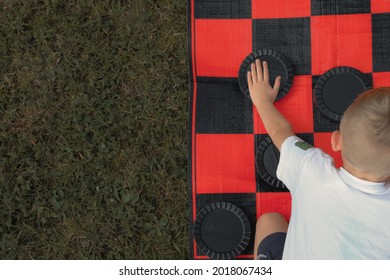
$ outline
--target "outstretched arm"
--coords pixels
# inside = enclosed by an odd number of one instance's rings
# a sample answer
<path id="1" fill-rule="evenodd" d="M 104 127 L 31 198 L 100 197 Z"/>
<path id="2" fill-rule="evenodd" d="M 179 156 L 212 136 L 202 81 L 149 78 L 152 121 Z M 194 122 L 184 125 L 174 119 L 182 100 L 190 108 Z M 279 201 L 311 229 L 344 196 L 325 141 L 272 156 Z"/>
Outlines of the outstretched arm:
<path id="1" fill-rule="evenodd" d="M 274 87 L 272 88 L 269 82 L 269 77 L 268 66 L 266 62 L 263 62 L 264 71 L 261 66 L 261 62 L 258 58 L 255 64 L 253 63 L 247 77 L 248 81 L 248 86 L 251 98 L 261 118 L 266 130 L 276 147 L 280 150 L 281 146 L 285 139 L 295 134 L 294 133 L 290 124 L 284 117 L 275 107 L 273 103 L 278 93 L 281 81 L 280 75 L 275 81 Z"/>

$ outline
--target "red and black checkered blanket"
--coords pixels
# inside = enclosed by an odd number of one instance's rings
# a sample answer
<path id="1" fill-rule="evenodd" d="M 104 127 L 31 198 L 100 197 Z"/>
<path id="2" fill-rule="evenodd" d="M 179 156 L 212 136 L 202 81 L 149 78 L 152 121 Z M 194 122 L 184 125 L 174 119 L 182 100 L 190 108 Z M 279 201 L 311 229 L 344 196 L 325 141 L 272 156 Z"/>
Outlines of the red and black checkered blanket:
<path id="1" fill-rule="evenodd" d="M 287 189 L 273 187 L 258 173 L 256 153 L 267 134 L 259 116 L 249 99 L 240 91 L 237 78 L 240 66 L 245 57 L 255 50 L 271 48 L 283 53 L 293 65 L 294 81 L 289 94 L 274 104 L 290 122 L 298 136 L 334 157 L 336 166 L 342 165 L 340 155 L 332 151 L 330 144 L 331 131 L 338 129 L 338 123 L 323 116 L 313 103 L 313 86 L 320 76 L 333 67 L 348 66 L 358 69 L 373 81 L 373 88 L 390 85 L 390 0 L 346 0 L 340 1 L 318 0 L 189 0 L 189 53 L 191 89 L 190 96 L 190 129 L 189 152 L 190 165 L 189 180 L 190 206 L 190 225 L 192 226 L 200 209 L 209 203 L 221 201 L 231 202 L 241 208 L 247 215 L 254 230 L 257 218 L 264 212 L 279 211 L 288 219 L 290 214 L 291 199 Z M 198 248 L 191 230 L 191 257 L 198 259 L 206 258 Z M 253 253 L 253 231 L 252 242 L 240 258 L 251 258 Z"/>

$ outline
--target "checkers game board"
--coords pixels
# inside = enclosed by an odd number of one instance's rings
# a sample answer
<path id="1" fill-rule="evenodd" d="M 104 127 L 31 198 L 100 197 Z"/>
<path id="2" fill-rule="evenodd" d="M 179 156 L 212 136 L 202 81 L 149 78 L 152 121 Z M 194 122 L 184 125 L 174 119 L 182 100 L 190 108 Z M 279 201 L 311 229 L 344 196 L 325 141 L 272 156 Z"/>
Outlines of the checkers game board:
<path id="1" fill-rule="evenodd" d="M 369 87 L 390 86 L 390 1 L 384 0 L 195 0 L 189 0 L 189 33 L 190 95 L 189 182 L 190 210 L 190 257 L 196 259 L 206 259 L 213 257 L 200 239 L 195 237 L 197 217 L 203 216 L 205 206 L 222 207 L 222 203 L 237 206 L 246 216 L 251 228 L 249 240 L 238 254 L 226 255 L 222 258 L 252 258 L 254 233 L 257 218 L 263 213 L 278 211 L 289 220 L 291 204 L 291 198 L 287 189 L 275 176 L 278 154 L 267 135 L 260 118 L 250 99 L 242 91 L 239 84 L 239 70 L 244 60 L 254 51 L 268 49 L 276 50 L 286 56 L 293 68 L 293 83 L 287 94 L 274 104 L 290 122 L 296 134 L 312 145 L 322 149 L 333 157 L 338 168 L 342 164 L 340 154 L 333 152 L 330 145 L 331 132 L 339 128 L 338 118 L 332 118 L 332 108 L 323 109 L 316 98 L 316 91 L 324 84 L 318 81 L 327 78 L 326 73 L 335 74 L 346 69 L 356 70 Z M 337 108 L 337 99 L 343 96 L 332 96 Z"/>

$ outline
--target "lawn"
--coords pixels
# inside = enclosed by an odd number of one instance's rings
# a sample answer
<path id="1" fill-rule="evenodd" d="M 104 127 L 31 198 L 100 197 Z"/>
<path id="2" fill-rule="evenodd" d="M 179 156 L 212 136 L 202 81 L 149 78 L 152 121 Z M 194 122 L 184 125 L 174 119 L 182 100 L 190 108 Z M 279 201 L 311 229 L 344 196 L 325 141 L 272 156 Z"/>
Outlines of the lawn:
<path id="1" fill-rule="evenodd" d="M 24 1 L 2 0 L 0 7 L 0 259 L 188 259 L 187 141 L 188 128 L 187 0 L 130 0 L 126 1 L 90 0 L 30 0 Z"/>

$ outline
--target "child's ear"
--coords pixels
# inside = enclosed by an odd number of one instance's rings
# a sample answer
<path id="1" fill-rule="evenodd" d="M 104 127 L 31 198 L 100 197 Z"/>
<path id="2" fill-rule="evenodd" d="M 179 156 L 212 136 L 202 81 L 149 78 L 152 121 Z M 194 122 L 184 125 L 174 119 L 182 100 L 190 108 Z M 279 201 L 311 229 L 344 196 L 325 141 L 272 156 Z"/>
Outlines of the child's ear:
<path id="1" fill-rule="evenodd" d="M 337 130 L 332 133 L 331 141 L 332 149 L 334 152 L 341 151 L 341 145 L 342 141 L 341 134 L 339 130 Z"/>

